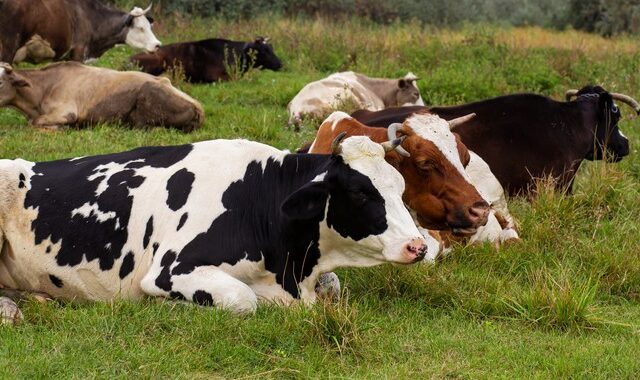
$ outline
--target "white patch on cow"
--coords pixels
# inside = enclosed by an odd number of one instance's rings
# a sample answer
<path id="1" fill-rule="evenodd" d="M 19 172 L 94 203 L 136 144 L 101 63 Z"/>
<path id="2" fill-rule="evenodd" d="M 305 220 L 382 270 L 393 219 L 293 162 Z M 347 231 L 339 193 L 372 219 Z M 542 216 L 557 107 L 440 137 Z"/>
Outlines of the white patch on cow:
<path id="1" fill-rule="evenodd" d="M 317 176 L 312 179 L 312 182 L 319 182 L 323 181 L 327 173 L 326 171 L 322 173 L 317 175 Z"/>
<path id="2" fill-rule="evenodd" d="M 133 18 L 132 25 L 130 26 L 125 39 L 126 44 L 132 47 L 145 50 L 149 52 L 155 52 L 161 44 L 152 31 L 150 22 L 148 20 L 145 16 L 145 11 L 138 7 L 134 7 L 130 14 Z"/>
<path id="3" fill-rule="evenodd" d="M 462 164 L 454 135 L 450 130 L 448 122 L 434 114 L 414 114 L 405 121 L 405 125 L 409 126 L 417 135 L 433 143 L 443 154 L 446 158 L 460 173 L 469 183 L 470 180 Z"/>
<path id="4" fill-rule="evenodd" d="M 6 71 L 3 67 L 0 67 L 0 78 L 1 78 L 5 75 Z"/>
<path id="5" fill-rule="evenodd" d="M 71 211 L 71 217 L 73 217 L 76 215 L 82 215 L 85 219 L 95 215 L 97 221 L 101 223 L 116 217 L 116 213 L 112 211 L 110 212 L 105 212 L 101 211 L 96 203 L 87 202 L 82 206 Z"/>
<path id="6" fill-rule="evenodd" d="M 75 157 L 68 160 L 70 161 L 75 161 L 80 160 L 86 157 L 87 156 L 78 156 L 80 157 Z"/>
<path id="7" fill-rule="evenodd" d="M 627 139 L 627 138 L 622 132 L 619 128 L 618 131 L 618 132 L 621 137 L 625 139 Z"/>
<path id="8" fill-rule="evenodd" d="M 95 167 L 94 173 L 86 178 L 90 181 L 93 181 L 100 177 L 104 177 L 100 182 L 97 187 L 95 192 L 96 196 L 100 196 L 103 192 L 107 190 L 108 186 L 108 182 L 112 175 L 116 174 L 124 170 L 132 170 L 125 167 L 132 163 L 144 162 L 144 159 L 136 159 L 138 160 L 133 160 L 123 163 L 117 163 L 113 162 L 106 164 L 100 165 Z"/>

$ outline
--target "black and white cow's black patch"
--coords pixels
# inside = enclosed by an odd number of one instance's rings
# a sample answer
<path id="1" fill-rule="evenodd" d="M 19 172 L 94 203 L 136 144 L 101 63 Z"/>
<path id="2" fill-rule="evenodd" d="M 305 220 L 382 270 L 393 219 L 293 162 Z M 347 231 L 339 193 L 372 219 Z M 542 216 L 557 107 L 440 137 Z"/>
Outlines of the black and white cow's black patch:
<path id="1" fill-rule="evenodd" d="M 171 210 L 176 211 L 186 204 L 189 195 L 195 178 L 194 174 L 186 169 L 181 169 L 171 176 L 168 181 L 166 188 L 168 192 L 167 204 Z"/>
<path id="2" fill-rule="evenodd" d="M 58 277 L 50 274 L 49 277 L 50 280 L 53 284 L 55 286 L 58 288 L 62 288 L 63 286 L 63 281 Z"/>
<path id="3" fill-rule="evenodd" d="M 153 233 L 153 216 L 151 216 L 148 221 L 146 225 L 145 232 L 143 239 L 143 248 L 145 249 L 148 247 L 151 236 Z"/>
<path id="4" fill-rule="evenodd" d="M 120 269 L 119 274 L 120 279 L 124 279 L 127 276 L 133 271 L 135 263 L 134 254 L 134 253 L 130 251 L 127 254 L 124 258 L 121 265 Z"/>
<path id="5" fill-rule="evenodd" d="M 201 290 L 197 290 L 193 295 L 192 299 L 194 303 L 195 303 L 206 306 L 211 306 L 214 304 L 212 295 L 205 291 Z"/>
<path id="6" fill-rule="evenodd" d="M 183 227 L 186 222 L 188 217 L 188 213 L 186 211 L 181 217 L 178 224 L 177 228 L 177 232 L 178 231 Z"/>
<path id="7" fill-rule="evenodd" d="M 37 163 L 32 168 L 34 173 L 30 179 L 30 188 L 25 196 L 24 207 L 37 209 L 37 217 L 32 223 L 31 228 L 35 235 L 35 243 L 39 244 L 49 238 L 53 244 L 60 242 L 60 249 L 56 256 L 56 263 L 61 266 L 76 266 L 85 259 L 89 262 L 97 259 L 102 270 L 110 270 L 122 254 L 122 249 L 128 237 L 127 230 L 133 199 L 128 190 L 138 187 L 145 181 L 144 177 L 136 174 L 136 168 L 145 167 L 166 168 L 185 158 L 192 149 L 191 145 L 169 147 L 148 147 L 121 153 L 66 160 Z M 118 164 L 123 167 L 111 174 L 108 166 Z M 104 180 L 107 185 L 98 193 L 99 187 Z"/>
<path id="8" fill-rule="evenodd" d="M 166 254 L 163 258 L 162 271 L 157 280 L 157 286 L 165 290 L 170 290 L 168 267 L 174 260 L 179 263 L 170 271 L 170 275 L 189 274 L 198 266 L 228 264 L 233 265 L 244 259 L 255 262 L 265 259 L 265 268 L 275 274 L 277 282 L 294 297 L 298 297 L 298 284 L 310 274 L 319 257 L 319 225 L 324 216 L 327 198 L 329 200 L 328 223 L 344 237 L 359 240 L 369 235 L 382 233 L 387 227 L 384 200 L 368 178 L 344 164 L 341 158 L 322 155 L 287 155 L 281 163 L 270 158 L 264 167 L 261 162 L 254 161 L 249 164 L 242 179 L 231 184 L 222 196 L 222 203 L 226 211 L 215 219 L 207 231 L 198 235 L 182 249 L 176 257 Z M 325 180 L 313 182 L 314 178 L 325 172 Z"/>

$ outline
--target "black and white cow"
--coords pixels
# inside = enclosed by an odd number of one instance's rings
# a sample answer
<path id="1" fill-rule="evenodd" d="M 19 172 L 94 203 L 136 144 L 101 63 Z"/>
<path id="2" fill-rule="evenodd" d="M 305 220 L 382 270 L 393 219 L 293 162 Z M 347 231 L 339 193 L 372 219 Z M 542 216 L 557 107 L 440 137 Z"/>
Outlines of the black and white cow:
<path id="1" fill-rule="evenodd" d="M 399 173 L 384 160 L 385 150 L 394 149 L 400 141 L 378 144 L 365 137 L 350 137 L 336 147 L 333 154 L 292 154 L 259 143 L 242 140 L 216 140 L 178 146 L 140 148 L 129 152 L 36 163 L 18 159 L 0 161 L 0 284 L 12 289 L 44 292 L 54 297 L 105 300 L 116 298 L 135 299 L 146 295 L 172 298 L 225 308 L 237 312 L 253 312 L 259 299 L 286 304 L 298 299 L 312 303 L 316 296 L 314 288 L 320 275 L 340 267 L 365 267 L 387 262 L 407 264 L 435 257 L 436 252 L 430 252 L 402 201 L 404 183 Z"/>

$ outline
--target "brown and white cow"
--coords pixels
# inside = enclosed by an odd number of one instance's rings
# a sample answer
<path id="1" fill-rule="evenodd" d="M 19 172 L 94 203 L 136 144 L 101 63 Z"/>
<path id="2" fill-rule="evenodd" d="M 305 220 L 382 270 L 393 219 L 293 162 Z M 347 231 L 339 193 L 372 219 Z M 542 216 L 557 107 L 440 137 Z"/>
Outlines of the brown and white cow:
<path id="1" fill-rule="evenodd" d="M 372 78 L 352 71 L 335 73 L 326 78 L 308 84 L 292 99 L 287 108 L 290 116 L 289 125 L 298 125 L 305 116 L 323 117 L 346 101 L 354 102 L 360 108 L 375 111 L 391 107 L 407 105 L 424 105 L 418 88 L 415 83 L 418 78 L 412 73 L 408 73 L 405 77 L 396 79 Z"/>
<path id="2" fill-rule="evenodd" d="M 478 228 L 486 224 L 489 212 L 489 206 L 473 185 L 464 167 L 469 161 L 469 152 L 456 135 L 450 132 L 448 122 L 434 115 L 424 114 L 417 114 L 408 119 L 396 132 L 407 137 L 403 141 L 399 152 L 389 152 L 385 159 L 402 174 L 405 181 L 404 202 L 415 212 L 418 223 L 425 228 L 437 230 L 451 230 L 454 234 L 468 236 L 474 234 Z M 389 141 L 389 134 L 387 128 L 373 128 L 365 126 L 343 112 L 334 112 L 320 126 L 316 138 L 309 148 L 309 153 L 323 153 L 330 152 L 333 139 L 342 132 L 346 132 L 347 136 L 364 135 L 377 142 Z"/>
<path id="3" fill-rule="evenodd" d="M 108 7 L 95 0 L 0 0 L 0 61 L 12 63 L 24 60 L 36 63 L 45 59 L 85 61 L 99 57 L 117 44 L 125 43 L 135 48 L 151 51 L 156 51 L 161 44 L 151 30 L 152 17 L 147 16 L 151 6 L 144 10 L 135 6 L 129 13 Z"/>
<path id="4" fill-rule="evenodd" d="M 26 117 L 31 125 L 41 128 L 56 128 L 63 125 L 85 126 L 101 122 L 119 122 L 137 127 L 150 126 L 163 126 L 176 128 L 185 131 L 193 130 L 202 124 L 204 117 L 202 106 L 195 100 L 172 86 L 168 78 L 158 78 L 141 72 L 121 72 L 102 68 L 90 67 L 74 62 L 52 64 L 42 69 L 32 70 L 13 70 L 10 65 L 0 63 L 0 107 L 10 106 L 17 109 Z"/>

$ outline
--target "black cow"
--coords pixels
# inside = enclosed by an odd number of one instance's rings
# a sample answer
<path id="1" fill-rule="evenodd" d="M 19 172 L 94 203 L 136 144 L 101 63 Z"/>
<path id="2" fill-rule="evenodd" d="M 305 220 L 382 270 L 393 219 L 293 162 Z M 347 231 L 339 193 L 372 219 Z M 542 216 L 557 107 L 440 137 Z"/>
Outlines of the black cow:
<path id="1" fill-rule="evenodd" d="M 571 191 L 576 172 L 583 160 L 600 160 L 606 158 L 616 162 L 629 154 L 629 141 L 617 128 L 621 115 L 614 99 L 629 104 L 640 114 L 640 105 L 627 95 L 611 93 L 598 86 L 588 86 L 578 90 L 567 91 L 567 102 L 560 102 L 537 94 L 513 94 L 458 106 L 442 107 L 422 107 L 418 106 L 391 108 L 376 112 L 361 110 L 355 111 L 352 116 L 366 125 L 386 127 L 393 123 L 404 121 L 410 115 L 417 112 L 430 112 L 448 120 L 475 113 L 475 117 L 454 129 L 467 147 L 486 161 L 502 185 L 511 195 L 528 194 L 533 190 L 535 179 L 551 176 L 555 179 L 557 189 Z M 572 96 L 577 96 L 576 101 L 568 101 Z"/>
<path id="2" fill-rule="evenodd" d="M 144 10 L 135 6 L 129 13 L 107 7 L 96 0 L 2 0 L 0 4 L 0 62 L 9 63 L 23 61 L 38 62 L 45 59 L 86 61 L 100 56 L 117 44 L 124 43 L 136 48 L 154 52 L 161 44 L 151 30 L 152 18 L 145 16 L 152 6 Z"/>
<path id="3" fill-rule="evenodd" d="M 209 83 L 217 81 L 225 81 L 231 79 L 228 69 L 235 70 L 239 73 L 243 73 L 254 67 L 278 71 L 282 66 L 267 38 L 257 37 L 253 42 L 241 42 L 222 39 L 209 39 L 191 42 L 185 42 L 167 45 L 162 47 L 155 53 L 142 53 L 131 57 L 131 61 L 141 67 L 144 72 L 154 75 L 159 75 L 168 70 L 178 66 L 183 70 L 187 80 L 194 83 Z"/>
<path id="4" fill-rule="evenodd" d="M 402 202 L 403 182 L 399 173 L 384 160 L 384 148 L 393 149 L 401 142 L 377 144 L 365 137 L 350 137 L 327 155 L 290 154 L 265 145 L 244 140 L 216 140 L 180 146 L 140 148 L 129 152 L 48 162 L 33 163 L 22 160 L 0 160 L 0 285 L 12 289 L 43 292 L 54 297 L 105 300 L 116 298 L 134 299 L 147 295 L 189 300 L 202 304 L 211 304 L 239 312 L 253 312 L 258 299 L 287 304 L 298 298 L 307 303 L 315 300 L 315 285 L 320 275 L 343 266 L 363 267 L 389 262 L 407 264 L 419 261 L 427 255 L 427 245 Z"/>

